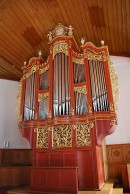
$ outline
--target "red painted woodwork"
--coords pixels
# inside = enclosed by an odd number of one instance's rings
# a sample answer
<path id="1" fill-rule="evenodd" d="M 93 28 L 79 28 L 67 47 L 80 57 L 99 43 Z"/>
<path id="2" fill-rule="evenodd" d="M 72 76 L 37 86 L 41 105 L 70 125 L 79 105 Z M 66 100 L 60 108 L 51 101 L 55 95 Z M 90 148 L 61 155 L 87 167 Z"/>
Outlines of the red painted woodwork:
<path id="1" fill-rule="evenodd" d="M 79 189 L 89 188 L 93 188 L 94 186 L 94 166 L 92 152 L 91 150 L 85 151 L 86 150 L 81 151 L 83 150 L 79 151 L 77 151 L 77 156 L 78 168 L 79 184 Z"/>
<path id="2" fill-rule="evenodd" d="M 63 35 L 63 36 L 54 37 L 49 44 L 50 48 L 50 52 L 48 60 L 44 63 L 41 57 L 31 59 L 26 67 L 23 68 L 27 78 L 31 73 L 36 72 L 36 82 L 35 97 L 35 102 L 34 119 L 30 120 L 24 120 L 24 100 L 26 84 L 23 78 L 20 119 L 19 126 L 22 132 L 22 135 L 28 139 L 33 149 L 33 167 L 31 171 L 31 184 L 30 182 L 31 189 L 52 192 L 64 192 L 77 193 L 77 188 L 82 189 L 99 189 L 104 185 L 102 157 L 102 151 L 101 147 L 103 139 L 108 135 L 114 132 L 116 122 L 116 116 L 113 104 L 112 89 L 111 90 L 110 76 L 108 64 L 108 59 L 109 55 L 107 46 L 98 48 L 91 43 L 87 43 L 81 46 L 83 53 L 78 54 L 79 48 L 76 43 L 73 36 L 67 36 Z M 58 52 L 67 56 L 68 65 L 69 73 L 69 89 L 70 95 L 67 96 L 70 101 L 69 114 L 58 114 L 54 115 L 53 108 L 53 104 L 55 107 L 53 96 L 54 69 L 55 69 L 54 65 L 59 63 L 53 58 L 57 54 L 58 45 L 62 49 Z M 95 86 L 92 79 L 95 79 L 92 73 L 91 65 L 88 53 L 92 53 L 92 57 L 97 57 L 94 64 L 96 64 L 98 56 L 99 54 L 101 64 L 98 65 L 98 69 L 93 72 L 98 75 L 100 65 L 104 69 L 104 79 L 106 83 L 107 103 L 107 110 L 103 109 L 95 110 L 94 99 L 91 86 Z M 59 125 L 67 125 L 71 126 L 71 137 L 72 141 L 70 146 L 63 145 L 59 146 L 53 146 L 53 128 Z M 84 125 L 89 123 L 90 129 L 90 141 L 88 145 L 84 144 L 80 146 L 77 142 L 77 125 Z M 86 95 L 85 98 L 87 105 L 87 113 L 79 114 L 76 115 L 76 111 L 75 92 L 78 87 L 82 89 L 85 87 L 85 92 L 82 91 L 80 94 Z M 43 95 L 48 93 L 48 107 L 47 118 L 39 119 L 38 118 L 39 95 Z M 75 83 L 74 78 L 74 66 L 77 62 L 79 65 L 83 65 L 85 74 L 85 81 Z M 37 142 L 37 129 L 47 129 L 47 147 L 38 147 Z M 44 70 L 44 72 L 49 71 L 49 88 L 42 90 L 39 89 L 39 83 L 40 71 Z M 61 65 L 64 58 L 60 55 L 59 60 Z M 64 61 L 63 71 L 67 62 Z M 65 43 L 65 50 L 64 52 L 64 45 L 59 43 Z M 101 80 L 100 87 L 104 84 Z M 34 107 L 30 107 L 31 112 Z M 98 99 L 96 99 L 96 103 L 98 103 Z M 105 101 L 106 96 L 103 97 Z M 66 99 L 64 103 L 68 102 Z M 31 69 L 35 66 L 34 70 Z M 62 99 L 59 104 L 62 103 Z M 103 106 L 103 103 L 99 104 Z M 98 96 L 101 100 L 102 98 Z M 55 47 L 58 43 L 57 47 Z M 42 138 L 40 143 L 42 142 Z"/>
<path id="3" fill-rule="evenodd" d="M 57 167 L 45 168 L 33 167 L 31 170 L 31 189 L 36 190 L 46 191 L 51 192 L 55 192 L 72 193 L 77 193 L 78 189 L 78 181 L 77 172 L 77 168 L 71 167 L 61 167 L 63 168 Z"/>

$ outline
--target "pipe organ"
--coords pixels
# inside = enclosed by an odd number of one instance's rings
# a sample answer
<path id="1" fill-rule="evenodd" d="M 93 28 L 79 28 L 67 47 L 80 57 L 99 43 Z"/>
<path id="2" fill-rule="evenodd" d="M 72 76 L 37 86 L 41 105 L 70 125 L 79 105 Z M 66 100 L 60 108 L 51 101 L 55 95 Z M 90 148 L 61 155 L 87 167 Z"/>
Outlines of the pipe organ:
<path id="1" fill-rule="evenodd" d="M 31 172 L 31 180 L 30 185 L 31 189 L 52 192 L 66 192 L 77 193 L 78 189 L 99 189 L 103 186 L 104 182 L 102 159 L 102 149 L 101 147 L 103 139 L 108 135 L 114 132 L 116 124 L 116 112 L 115 112 L 118 95 L 117 78 L 109 58 L 109 54 L 107 46 L 96 47 L 96 46 L 89 42 L 85 43 L 82 39 L 80 50 L 73 36 L 73 29 L 71 25 L 68 27 L 58 24 L 53 31 L 48 33 L 50 52 L 46 61 L 40 56 L 31 58 L 29 62 L 23 68 L 23 76 L 20 82 L 17 103 L 17 111 L 19 122 L 19 128 L 23 136 L 29 140 L 33 150 L 33 164 Z"/>

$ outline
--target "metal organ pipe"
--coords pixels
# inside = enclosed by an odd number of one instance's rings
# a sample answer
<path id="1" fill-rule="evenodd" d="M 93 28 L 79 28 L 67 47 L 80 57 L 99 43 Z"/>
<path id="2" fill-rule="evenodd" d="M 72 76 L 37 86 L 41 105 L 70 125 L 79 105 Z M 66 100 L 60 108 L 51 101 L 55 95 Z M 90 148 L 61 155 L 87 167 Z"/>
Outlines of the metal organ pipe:
<path id="1" fill-rule="evenodd" d="M 108 111 L 109 109 L 108 102 L 108 98 L 106 86 L 106 82 L 105 78 L 104 67 L 103 63 L 100 61 L 93 61 L 89 60 L 89 67 L 90 79 L 92 95 L 93 108 L 94 112 L 99 111 Z"/>
<path id="2" fill-rule="evenodd" d="M 35 101 L 35 78 L 36 76 L 34 72 L 33 74 L 29 76 L 26 80 L 26 86 L 25 95 L 25 99 L 24 114 L 24 120 L 30 120 L 34 119 L 34 110 L 35 106 L 34 108 L 35 103 L 34 105 Z"/>
<path id="3" fill-rule="evenodd" d="M 104 65 L 102 64 L 101 68 L 102 70 L 102 75 L 104 76 L 101 76 L 105 78 L 103 80 L 103 84 L 104 94 L 103 92 L 105 103 L 105 111 L 108 111 L 109 109 L 108 97 L 106 84 L 105 75 L 104 69 Z"/>
<path id="4" fill-rule="evenodd" d="M 61 53 L 59 53 L 55 56 L 53 64 L 54 68 L 53 92 L 53 114 L 54 116 L 63 115 L 69 115 L 70 111 L 70 90 L 69 83 L 70 85 L 69 78 L 69 71 L 68 62 L 68 58 L 65 54 Z"/>

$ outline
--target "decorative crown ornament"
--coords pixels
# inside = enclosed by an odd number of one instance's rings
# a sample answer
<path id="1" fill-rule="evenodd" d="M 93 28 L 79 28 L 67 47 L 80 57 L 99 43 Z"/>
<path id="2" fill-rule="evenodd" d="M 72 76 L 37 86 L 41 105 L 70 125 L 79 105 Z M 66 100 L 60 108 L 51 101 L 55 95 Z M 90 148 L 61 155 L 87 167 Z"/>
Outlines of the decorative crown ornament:
<path id="1" fill-rule="evenodd" d="M 53 38 L 59 36 L 63 36 L 67 34 L 70 36 L 74 35 L 73 34 L 73 28 L 70 24 L 69 27 L 67 27 L 63 25 L 60 23 L 58 23 L 58 24 L 54 29 L 53 31 L 49 31 L 48 35 L 47 35 L 50 42 L 51 42 Z"/>

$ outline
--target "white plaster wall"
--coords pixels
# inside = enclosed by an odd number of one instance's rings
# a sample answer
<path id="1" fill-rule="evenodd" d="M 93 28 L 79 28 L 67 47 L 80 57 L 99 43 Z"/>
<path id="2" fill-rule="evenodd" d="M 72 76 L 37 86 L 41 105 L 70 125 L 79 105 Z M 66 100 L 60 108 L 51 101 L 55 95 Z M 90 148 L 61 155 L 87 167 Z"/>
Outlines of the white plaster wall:
<path id="1" fill-rule="evenodd" d="M 120 93 L 119 106 L 117 113 L 118 120 L 118 124 L 114 133 L 106 137 L 106 144 L 117 144 L 130 143 L 130 58 L 123 57 L 119 57 L 111 56 L 111 60 L 114 64 L 115 69 L 118 76 L 118 80 Z"/>
<path id="2" fill-rule="evenodd" d="M 0 79 L 0 148 L 4 148 L 5 146 L 4 141 L 8 141 L 9 142 L 9 146 L 8 144 L 6 145 L 10 147 L 8 148 L 30 148 L 29 142 L 24 138 L 21 135 L 18 130 L 18 125 L 16 117 L 16 100 L 18 89 L 19 82 L 13 81 L 4 80 Z"/>

